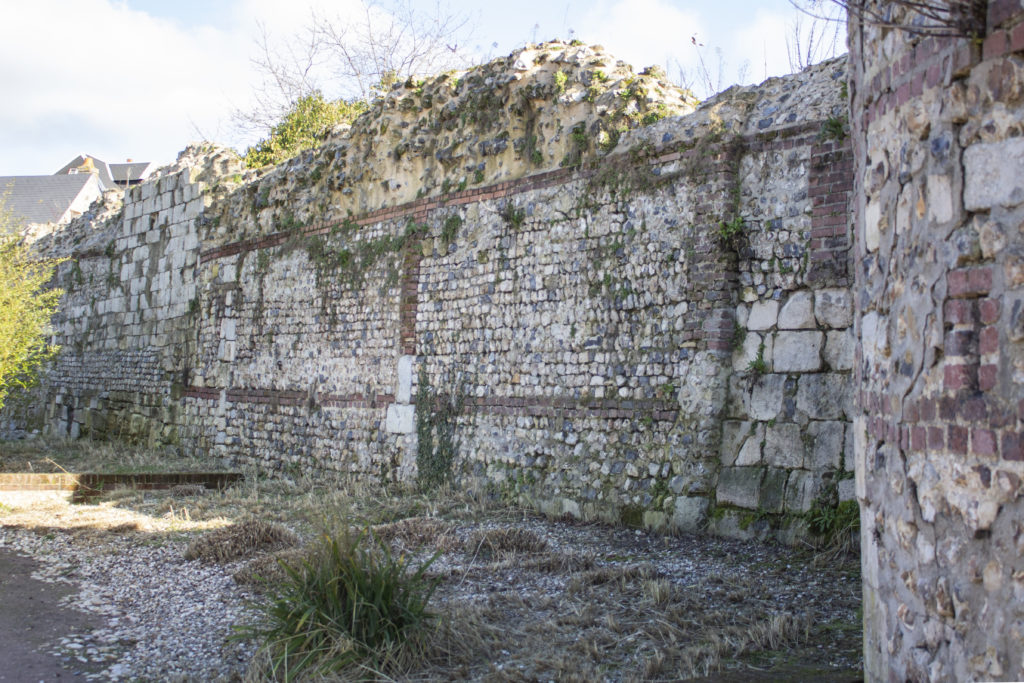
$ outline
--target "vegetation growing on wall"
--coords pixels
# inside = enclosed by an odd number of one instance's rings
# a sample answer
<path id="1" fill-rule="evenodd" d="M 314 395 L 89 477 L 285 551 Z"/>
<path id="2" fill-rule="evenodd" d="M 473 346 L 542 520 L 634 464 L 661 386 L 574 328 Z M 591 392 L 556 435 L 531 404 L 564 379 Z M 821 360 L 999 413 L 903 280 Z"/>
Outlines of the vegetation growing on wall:
<path id="1" fill-rule="evenodd" d="M 445 484 L 452 480 L 454 464 L 460 448 L 460 439 L 457 433 L 457 419 L 464 412 L 465 394 L 461 387 L 456 386 L 450 396 L 442 396 L 432 389 L 426 370 L 421 366 L 416 397 L 417 469 L 417 480 L 421 489 L 428 490 Z"/>
<path id="2" fill-rule="evenodd" d="M 302 151 L 319 145 L 328 131 L 338 123 L 350 123 L 368 107 L 364 101 L 326 100 L 320 92 L 314 92 L 295 101 L 279 122 L 272 128 L 268 137 L 247 149 L 243 159 L 248 167 L 253 168 L 276 164 L 293 157 Z"/>

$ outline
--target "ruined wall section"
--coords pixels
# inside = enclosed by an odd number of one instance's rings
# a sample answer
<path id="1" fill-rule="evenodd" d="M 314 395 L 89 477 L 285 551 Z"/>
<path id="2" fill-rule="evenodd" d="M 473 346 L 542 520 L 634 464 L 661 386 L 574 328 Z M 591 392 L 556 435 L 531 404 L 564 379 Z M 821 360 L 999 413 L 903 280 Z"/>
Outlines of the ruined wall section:
<path id="1" fill-rule="evenodd" d="M 194 345 L 193 327 L 196 299 L 194 276 L 200 237 L 198 219 L 211 197 L 203 180 L 226 173 L 228 160 L 196 149 L 150 181 L 121 193 L 111 193 L 68 227 L 38 240 L 35 246 L 43 255 L 67 259 L 59 268 L 55 283 L 67 292 L 53 321 L 56 342 L 62 349 L 41 388 L 40 402 L 29 422 L 44 421 L 53 433 L 71 436 L 109 437 L 154 444 L 176 443 L 180 416 L 180 399 Z"/>
<path id="2" fill-rule="evenodd" d="M 1024 354 L 1024 218 L 1022 121 L 1024 88 L 1024 12 L 1017 1 L 987 2 L 987 34 L 984 41 L 926 36 L 852 22 L 850 34 L 854 141 L 857 163 L 857 302 L 859 403 L 864 414 L 856 422 L 857 495 L 861 501 L 866 673 L 871 680 L 1018 680 L 1024 677 L 1024 562 L 1024 503 L 1021 499 Z M 913 23 L 915 18 L 890 5 L 894 24 Z"/>
<path id="3" fill-rule="evenodd" d="M 827 121 L 841 110 L 845 63 L 838 59 L 791 77 L 727 91 L 687 116 L 669 116 L 674 96 L 658 95 L 655 75 L 632 75 L 591 49 L 563 45 L 520 53 L 459 80 L 403 85 L 344 135 L 264 173 L 242 170 L 228 152 L 192 150 L 160 178 L 130 191 L 123 213 L 113 215 L 99 254 L 78 249 L 80 268 L 106 269 L 90 291 L 73 291 L 61 319 L 66 349 L 51 379 L 57 406 L 89 406 L 89 434 L 125 434 L 287 474 L 315 468 L 377 479 L 409 478 L 415 474 L 418 440 L 438 400 L 459 397 L 457 474 L 462 485 L 529 501 L 551 511 L 660 527 L 697 528 L 709 517 L 716 532 L 737 536 L 800 536 L 805 510 L 844 480 L 847 410 L 838 407 L 849 392 L 846 192 L 845 141 L 827 139 Z M 481 176 L 432 176 L 421 170 L 452 157 L 483 171 Z M 527 137 L 519 104 L 533 100 L 539 156 L 515 145 Z M 443 86 L 450 97 L 422 110 L 402 103 Z M 500 130 L 509 121 L 509 147 L 497 151 L 483 143 Z M 397 156 L 387 142 L 394 127 L 411 146 Z M 128 430 L 94 429 L 99 416 Z M 57 411 L 50 416 L 54 429 L 67 431 Z M 458 114 L 433 131 L 449 108 Z M 499 99 L 483 107 L 485 91 Z"/>
<path id="4" fill-rule="evenodd" d="M 210 236 L 201 255 L 198 360 L 186 393 L 185 444 L 266 468 L 320 467 L 372 477 L 409 476 L 414 470 L 420 370 L 434 395 L 461 395 L 466 412 L 459 420 L 462 480 L 492 492 L 522 497 L 550 510 L 658 526 L 697 527 L 712 507 L 717 530 L 736 536 L 798 535 L 801 516 L 824 490 L 844 479 L 845 409 L 823 403 L 848 396 L 850 303 L 844 267 L 821 277 L 814 264 L 848 257 L 848 168 L 822 156 L 849 154 L 843 143 L 823 139 L 823 120 L 840 113 L 844 67 L 841 60 L 788 79 L 773 79 L 759 89 L 731 90 L 688 117 L 670 118 L 626 134 L 602 162 L 555 169 L 476 189 L 461 189 L 343 217 L 314 181 L 316 163 L 296 160 L 238 189 L 206 212 Z M 796 430 L 796 441 L 773 443 L 787 455 L 735 454 L 738 423 L 746 430 Z M 746 407 L 762 374 L 765 382 L 789 386 L 785 408 L 780 387 L 777 415 Z M 776 309 L 775 319 L 757 317 L 747 332 L 753 308 Z M 729 488 L 715 495 L 723 465 Z M 724 410 L 733 418 L 722 434 Z M 765 367 L 748 368 L 759 354 Z"/>

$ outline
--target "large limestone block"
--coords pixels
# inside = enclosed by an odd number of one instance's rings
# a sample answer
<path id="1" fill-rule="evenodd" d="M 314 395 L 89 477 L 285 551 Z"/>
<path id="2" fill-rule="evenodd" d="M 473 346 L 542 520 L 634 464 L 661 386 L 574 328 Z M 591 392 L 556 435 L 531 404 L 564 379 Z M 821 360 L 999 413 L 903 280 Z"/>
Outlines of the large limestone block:
<path id="1" fill-rule="evenodd" d="M 801 513 L 809 511 L 820 491 L 820 478 L 813 473 L 801 470 L 791 471 L 786 487 L 785 500 L 785 507 L 788 512 Z"/>
<path id="2" fill-rule="evenodd" d="M 765 421 L 775 419 L 782 411 L 786 377 L 780 374 L 769 374 L 758 377 L 754 382 L 750 391 L 749 414 L 752 419 Z"/>
<path id="3" fill-rule="evenodd" d="M 963 156 L 965 185 L 964 190 L 964 201 L 966 209 L 970 211 L 987 210 L 996 206 L 1012 207 L 1024 203 L 1024 185 L 1019 180 L 1024 177 L 1024 138 L 1017 137 L 998 142 L 974 144 L 966 149 Z"/>
<path id="4" fill-rule="evenodd" d="M 800 377 L 797 391 L 796 402 L 797 409 L 813 419 L 839 419 L 845 416 L 848 403 L 848 395 L 852 390 L 848 377 L 844 375 L 838 375 L 830 373 L 820 373 Z"/>
<path id="5" fill-rule="evenodd" d="M 674 511 L 672 517 L 672 526 L 678 530 L 692 532 L 700 530 L 704 525 L 706 519 L 708 504 L 708 499 L 703 497 L 682 496 L 675 498 Z"/>
<path id="6" fill-rule="evenodd" d="M 776 372 L 812 372 L 820 370 L 822 365 L 821 352 L 824 336 L 820 331 L 785 331 L 776 333 L 774 344 L 773 357 L 773 367 Z"/>
<path id="7" fill-rule="evenodd" d="M 789 468 L 799 468 L 803 466 L 804 460 L 804 446 L 800 426 L 793 423 L 782 423 L 767 427 L 763 457 L 766 464 L 778 467 Z"/>
<path id="8" fill-rule="evenodd" d="M 817 324 L 814 312 L 814 295 L 809 291 L 804 290 L 793 293 L 780 311 L 778 317 L 778 328 L 782 330 L 797 330 L 814 329 Z"/>
<path id="9" fill-rule="evenodd" d="M 776 325 L 778 318 L 779 302 L 772 300 L 766 301 L 758 301 L 753 303 L 747 321 L 747 329 L 757 331 L 768 330 Z"/>
<path id="10" fill-rule="evenodd" d="M 839 329 L 850 327 L 853 323 L 853 316 L 852 293 L 846 288 L 827 288 L 815 292 L 815 316 L 818 323 L 823 326 Z"/>
<path id="11" fill-rule="evenodd" d="M 815 421 L 808 424 L 807 431 L 810 444 L 806 457 L 805 468 L 818 472 L 829 470 L 835 470 L 840 468 L 844 442 L 845 424 L 837 421 Z"/>
<path id="12" fill-rule="evenodd" d="M 759 502 L 759 508 L 767 512 L 774 513 L 782 512 L 787 481 L 789 477 L 789 471 L 784 469 L 768 468 L 762 481 Z"/>
<path id="13" fill-rule="evenodd" d="M 726 468 L 721 471 L 716 492 L 716 500 L 718 504 L 726 504 L 751 509 L 757 509 L 759 505 L 760 490 L 764 472 L 763 468 L 744 467 L 742 468 Z"/>
<path id="14" fill-rule="evenodd" d="M 404 405 L 392 404 L 388 406 L 386 418 L 386 431 L 389 433 L 408 434 L 413 432 L 415 419 L 414 406 L 410 405 Z"/>
<path id="15" fill-rule="evenodd" d="M 852 369 L 854 364 L 855 340 L 852 327 L 845 330 L 836 330 L 827 332 L 824 353 L 824 360 L 832 370 L 843 371 Z"/>

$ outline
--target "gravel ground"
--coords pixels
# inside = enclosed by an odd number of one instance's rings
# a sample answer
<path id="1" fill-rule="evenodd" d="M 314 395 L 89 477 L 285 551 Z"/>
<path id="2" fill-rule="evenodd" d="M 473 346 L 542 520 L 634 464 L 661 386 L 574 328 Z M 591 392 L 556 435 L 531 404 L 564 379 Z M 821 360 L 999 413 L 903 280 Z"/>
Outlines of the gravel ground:
<path id="1" fill-rule="evenodd" d="M 442 549 L 430 572 L 441 580 L 434 604 L 464 634 L 456 653 L 450 648 L 398 677 L 435 680 L 671 680 L 719 671 L 784 680 L 857 680 L 860 664 L 860 581 L 857 558 L 828 558 L 791 548 L 694 536 L 658 536 L 636 530 L 545 519 L 520 510 L 432 509 L 420 504 L 376 516 L 377 531 L 400 549 L 423 556 Z M 0 506 L 0 546 L 40 561 L 39 579 L 67 584 L 76 590 L 68 599 L 101 618 L 102 626 L 88 633 L 69 633 L 48 646 L 72 671 L 85 661 L 105 668 L 87 676 L 99 680 L 237 680 L 244 677 L 255 646 L 228 640 L 232 627 L 255 618 L 249 603 L 260 596 L 231 578 L 244 563 L 207 564 L 182 558 L 189 540 L 247 514 L 222 501 L 182 502 L 170 495 L 149 493 L 89 506 L 52 502 L 27 509 Z M 291 520 L 279 519 L 307 538 L 309 529 Z"/>

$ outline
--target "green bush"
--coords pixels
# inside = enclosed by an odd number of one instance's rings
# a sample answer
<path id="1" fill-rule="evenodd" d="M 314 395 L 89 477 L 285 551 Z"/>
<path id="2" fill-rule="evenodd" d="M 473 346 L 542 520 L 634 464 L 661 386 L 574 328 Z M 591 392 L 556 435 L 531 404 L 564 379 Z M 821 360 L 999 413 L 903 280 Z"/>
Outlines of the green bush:
<path id="1" fill-rule="evenodd" d="M 368 529 L 354 537 L 346 533 L 322 535 L 310 557 L 294 567 L 282 562 L 286 577 L 264 606 L 265 622 L 240 628 L 240 637 L 257 637 L 269 656 L 271 678 L 289 681 L 300 675 L 326 675 L 340 672 L 349 667 L 381 671 L 400 658 L 403 648 L 412 644 L 417 633 L 435 618 L 426 608 L 439 580 L 424 575 L 437 555 L 414 567 L 406 556 L 395 557 L 387 544 L 377 540 Z"/>
<path id="2" fill-rule="evenodd" d="M 295 101 L 279 122 L 272 128 L 269 136 L 247 150 L 243 158 L 247 166 L 253 168 L 276 164 L 293 157 L 302 151 L 319 145 L 328 131 L 338 123 L 350 123 L 366 109 L 366 103 L 360 100 L 349 102 L 343 100 L 327 101 L 320 92 L 314 92 Z"/>
<path id="3" fill-rule="evenodd" d="M 0 408 L 11 391 L 28 388 L 35 383 L 38 371 L 56 354 L 59 348 L 49 343 L 50 322 L 64 290 L 51 287 L 49 283 L 60 260 L 39 259 L 17 232 L 18 226 L 0 196 Z"/>

